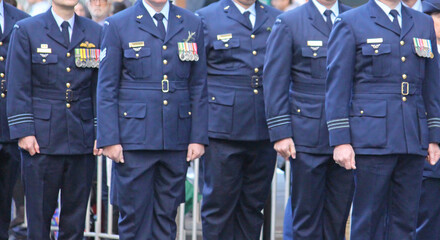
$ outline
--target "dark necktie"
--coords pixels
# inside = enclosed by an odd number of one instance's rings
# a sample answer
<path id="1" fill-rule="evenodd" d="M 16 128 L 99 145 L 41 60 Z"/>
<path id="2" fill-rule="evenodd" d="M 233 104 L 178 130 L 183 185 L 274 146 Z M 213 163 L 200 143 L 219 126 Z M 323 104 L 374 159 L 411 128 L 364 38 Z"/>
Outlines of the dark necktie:
<path id="1" fill-rule="evenodd" d="M 394 26 L 399 33 L 400 33 L 401 29 L 400 25 L 399 24 L 398 17 L 399 13 L 395 10 L 394 9 L 390 11 L 390 15 L 392 15 L 394 19 L 393 20 L 392 22 Z"/>
<path id="2" fill-rule="evenodd" d="M 332 10 L 326 10 L 325 9 L 324 14 L 326 17 L 326 23 L 329 29 L 331 30 L 333 25 L 331 18 L 332 12 L 333 14 Z"/>
<path id="3" fill-rule="evenodd" d="M 164 16 L 162 13 L 156 13 L 154 16 L 154 17 L 157 21 L 157 28 L 160 34 L 162 40 L 164 40 L 166 35 L 166 32 L 165 27 L 163 22 Z"/>
<path id="4" fill-rule="evenodd" d="M 249 11 L 245 11 L 243 14 L 243 15 L 245 19 L 246 24 L 247 24 L 250 29 L 253 29 L 252 24 L 250 20 L 250 13 Z"/>
<path id="5" fill-rule="evenodd" d="M 69 31 L 68 29 L 70 25 L 67 21 L 65 21 L 61 24 L 62 32 L 61 30 L 64 40 L 66 46 L 69 47 L 70 42 Z"/>

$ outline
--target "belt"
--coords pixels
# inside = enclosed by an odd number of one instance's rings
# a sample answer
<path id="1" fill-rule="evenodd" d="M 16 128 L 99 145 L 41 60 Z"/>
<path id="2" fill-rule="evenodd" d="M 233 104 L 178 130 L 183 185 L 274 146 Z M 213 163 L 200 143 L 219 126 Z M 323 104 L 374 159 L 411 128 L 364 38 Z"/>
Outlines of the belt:
<path id="1" fill-rule="evenodd" d="M 325 95 L 325 90 L 326 92 L 325 85 L 326 84 L 318 84 L 308 83 L 298 82 L 294 81 L 291 86 L 292 91 L 302 93 L 318 95 Z"/>
<path id="2" fill-rule="evenodd" d="M 212 75 L 208 77 L 208 83 L 219 83 L 224 84 L 230 86 L 245 87 L 258 88 L 263 87 L 263 77 L 258 75 L 248 76 L 213 76 Z"/>
<path id="3" fill-rule="evenodd" d="M 90 89 L 84 90 L 74 90 L 68 89 L 65 91 L 49 89 L 35 88 L 33 88 L 33 97 L 44 98 L 42 99 L 60 100 L 68 102 L 73 102 L 77 101 L 81 99 L 90 98 L 92 94 Z"/>
<path id="4" fill-rule="evenodd" d="M 404 82 L 399 83 L 361 83 L 353 87 L 354 89 L 353 93 L 356 94 L 400 94 L 405 96 L 410 95 L 420 94 L 422 89 L 421 84 L 416 83 Z"/>
<path id="5" fill-rule="evenodd" d="M 134 82 L 124 81 L 120 83 L 120 88 L 122 89 L 126 89 L 147 90 L 160 90 L 165 93 L 169 92 L 173 92 L 177 90 L 183 90 L 188 89 L 188 82 L 186 81 L 170 81 L 165 79 L 160 82 Z"/>

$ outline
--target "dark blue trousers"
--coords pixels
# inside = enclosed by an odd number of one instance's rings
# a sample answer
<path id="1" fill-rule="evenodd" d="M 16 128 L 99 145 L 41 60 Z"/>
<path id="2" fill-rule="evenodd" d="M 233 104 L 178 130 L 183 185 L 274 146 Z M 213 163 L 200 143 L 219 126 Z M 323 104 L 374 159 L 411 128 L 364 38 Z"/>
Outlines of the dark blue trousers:
<path id="1" fill-rule="evenodd" d="M 124 159 L 125 163 L 114 163 L 114 177 L 112 187 L 115 187 L 116 193 L 112 196 L 117 198 L 116 201 L 120 210 L 119 227 L 120 240 L 175 240 L 177 227 L 175 221 L 178 206 L 184 201 L 185 187 L 185 182 L 188 165 L 186 158 L 187 151 L 166 151 L 124 151 Z"/>
<path id="2" fill-rule="evenodd" d="M 49 155 L 39 154 L 31 156 L 25 151 L 21 150 L 22 166 L 22 176 L 25 189 L 27 222 L 28 226 L 28 240 L 50 240 L 50 233 L 51 219 L 57 207 L 57 203 L 59 190 L 61 190 L 61 205 L 59 240 L 79 240 L 83 239 L 85 223 L 86 211 L 92 180 L 95 173 L 95 163 L 93 155 Z"/>
<path id="3" fill-rule="evenodd" d="M 354 185 L 354 177 L 352 171 L 348 171 L 335 163 L 333 159 L 332 155 L 321 155 L 298 152 L 296 159 L 291 159 L 292 183 L 292 194 L 291 199 L 293 226 L 293 239 L 298 240 L 344 240 L 346 223 L 349 214 L 353 197 Z"/>
<path id="4" fill-rule="evenodd" d="M 209 147 L 207 149 L 203 163 L 204 181 L 202 208 L 203 240 L 255 240 L 259 239 L 261 228 L 263 221 L 263 217 L 261 212 L 269 195 L 271 183 L 275 167 L 276 155 L 272 144 L 268 141 L 234 141 L 214 139 L 211 138 Z"/>
<path id="5" fill-rule="evenodd" d="M 440 240 L 440 178 L 436 178 L 424 177 L 422 184 L 422 191 L 420 200 L 419 209 L 417 229 L 417 240 Z"/>
<path id="6" fill-rule="evenodd" d="M 368 155 L 356 155 L 356 169 L 355 173 L 356 189 L 353 202 L 352 223 L 351 240 L 413 240 L 416 236 L 416 229 L 419 201 L 421 191 L 422 177 L 425 157 L 416 155 L 384 155 L 380 156 Z"/>
<path id="7" fill-rule="evenodd" d="M 2 143 L 0 146 L 0 240 L 8 240 L 8 234 L 9 226 L 11 218 L 11 212 L 12 194 L 18 173 L 19 169 L 19 160 L 20 158 L 17 143 Z"/>

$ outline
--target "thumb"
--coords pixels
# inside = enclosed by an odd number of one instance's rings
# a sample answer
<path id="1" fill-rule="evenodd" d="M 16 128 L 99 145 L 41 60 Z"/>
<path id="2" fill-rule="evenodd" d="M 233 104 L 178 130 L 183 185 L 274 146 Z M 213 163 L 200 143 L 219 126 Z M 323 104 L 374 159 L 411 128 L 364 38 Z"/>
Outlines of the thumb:
<path id="1" fill-rule="evenodd" d="M 293 144 L 291 144 L 289 148 L 291 157 L 293 158 L 291 159 L 296 159 L 296 152 L 295 145 Z"/>
<path id="2" fill-rule="evenodd" d="M 124 159 L 123 152 L 121 149 L 120 154 L 120 158 L 119 156 L 120 162 L 120 163 L 124 163 Z"/>
<path id="3" fill-rule="evenodd" d="M 351 160 L 351 167 L 352 169 L 356 169 L 356 165 L 355 156 L 353 153 Z"/>
<path id="4" fill-rule="evenodd" d="M 188 163 L 190 161 L 193 153 L 192 148 L 189 147 L 188 150 L 186 159 Z"/>
<path id="5" fill-rule="evenodd" d="M 36 139 L 35 138 L 34 146 L 35 152 L 39 154 L 40 152 L 40 148 L 38 143 Z"/>

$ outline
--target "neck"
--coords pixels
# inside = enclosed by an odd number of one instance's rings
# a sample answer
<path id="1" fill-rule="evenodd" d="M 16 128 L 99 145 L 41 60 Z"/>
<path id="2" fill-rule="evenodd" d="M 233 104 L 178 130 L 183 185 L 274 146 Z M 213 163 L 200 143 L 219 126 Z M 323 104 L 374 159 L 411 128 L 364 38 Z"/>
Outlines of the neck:
<path id="1" fill-rule="evenodd" d="M 417 0 L 402 0 L 405 4 L 411 8 L 416 4 Z"/>
<path id="2" fill-rule="evenodd" d="M 233 0 L 234 2 L 246 9 L 250 8 L 255 2 L 249 3 L 243 3 L 237 0 Z"/>
<path id="3" fill-rule="evenodd" d="M 383 3 L 392 9 L 393 9 L 399 4 L 400 0 L 378 0 Z"/>
<path id="4" fill-rule="evenodd" d="M 317 2 L 318 2 L 322 5 L 328 9 L 331 9 L 333 7 L 337 0 L 317 0 Z"/>
<path id="5" fill-rule="evenodd" d="M 104 20 L 105 20 L 106 17 L 99 18 L 93 17 L 92 16 L 92 20 L 97 23 L 102 22 Z"/>
<path id="6" fill-rule="evenodd" d="M 58 5 L 53 2 L 52 5 L 53 11 L 64 20 L 66 20 L 66 21 L 70 19 L 74 16 L 74 7 L 70 7 L 62 6 Z"/>
<path id="7" fill-rule="evenodd" d="M 163 3 L 154 3 L 149 0 L 144 0 L 147 4 L 153 8 L 156 12 L 158 12 L 162 11 L 162 10 L 164 7 L 166 3 L 167 2 Z"/>

